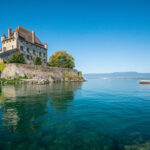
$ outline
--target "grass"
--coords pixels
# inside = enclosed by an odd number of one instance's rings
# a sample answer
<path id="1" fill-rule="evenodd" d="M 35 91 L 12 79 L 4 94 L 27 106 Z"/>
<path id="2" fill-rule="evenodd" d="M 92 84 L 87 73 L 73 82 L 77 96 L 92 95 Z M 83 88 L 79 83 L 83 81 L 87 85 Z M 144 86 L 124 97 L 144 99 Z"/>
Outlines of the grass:
<path id="1" fill-rule="evenodd" d="M 0 82 L 3 83 L 7 83 L 5 82 L 9 83 L 13 83 L 21 81 L 22 79 L 26 79 L 26 77 L 20 77 L 22 76 L 15 78 L 11 79 L 13 78 L 3 79 L 5 78 L 0 78 Z"/>

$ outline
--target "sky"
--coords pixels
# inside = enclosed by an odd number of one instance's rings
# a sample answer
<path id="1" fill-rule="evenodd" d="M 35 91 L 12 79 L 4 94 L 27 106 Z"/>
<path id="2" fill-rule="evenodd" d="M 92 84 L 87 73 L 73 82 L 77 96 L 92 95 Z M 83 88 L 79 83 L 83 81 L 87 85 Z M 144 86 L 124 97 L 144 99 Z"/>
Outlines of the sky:
<path id="1" fill-rule="evenodd" d="M 30 30 L 34 30 L 36 34 L 43 43 L 46 42 L 48 45 L 48 56 L 52 55 L 58 50 L 65 50 L 72 55 L 75 59 L 76 68 L 84 73 L 98 73 L 121 72 L 131 71 L 142 72 L 150 72 L 150 0 L 4 0 L 0 0 L 0 36 L 4 33 L 7 35 L 8 28 L 11 27 L 12 31 L 20 25 Z"/>

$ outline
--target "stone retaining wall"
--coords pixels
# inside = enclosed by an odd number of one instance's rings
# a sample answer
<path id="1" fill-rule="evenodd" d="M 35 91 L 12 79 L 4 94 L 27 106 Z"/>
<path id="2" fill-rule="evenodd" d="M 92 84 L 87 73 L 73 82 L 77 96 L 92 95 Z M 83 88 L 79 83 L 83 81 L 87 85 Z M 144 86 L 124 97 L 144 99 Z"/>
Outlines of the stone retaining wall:
<path id="1" fill-rule="evenodd" d="M 10 78 L 14 78 L 22 76 L 23 77 L 27 77 L 29 79 L 34 79 L 38 81 L 39 80 L 46 80 L 47 82 L 60 81 L 83 81 L 84 79 L 78 75 L 78 71 L 74 69 L 63 68 L 53 67 L 44 66 L 40 66 L 25 64 L 16 64 L 12 63 L 14 64 L 7 64 L 7 66 L 3 71 L 1 75 L 1 78 L 5 78 L 6 79 Z"/>

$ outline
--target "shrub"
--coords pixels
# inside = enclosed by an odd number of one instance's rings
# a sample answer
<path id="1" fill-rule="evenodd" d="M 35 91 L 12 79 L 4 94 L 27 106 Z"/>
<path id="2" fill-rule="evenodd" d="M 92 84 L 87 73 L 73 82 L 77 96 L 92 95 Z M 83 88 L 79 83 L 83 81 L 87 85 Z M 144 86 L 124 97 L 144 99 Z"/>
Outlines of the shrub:
<path id="1" fill-rule="evenodd" d="M 22 55 L 17 53 L 18 54 L 14 54 L 9 60 L 8 58 L 8 63 L 25 63 L 25 61 Z"/>
<path id="2" fill-rule="evenodd" d="M 82 77 L 82 72 L 80 72 L 82 71 L 78 72 L 78 76 L 81 77 Z"/>
<path id="3" fill-rule="evenodd" d="M 69 78 L 69 76 L 68 72 L 66 72 L 64 73 L 65 79 Z"/>
<path id="4" fill-rule="evenodd" d="M 21 81 L 23 79 L 27 79 L 27 77 L 23 76 L 25 77 L 20 76 L 19 77 L 13 78 L 3 79 L 5 78 L 0 78 L 0 82 L 14 82 Z"/>
<path id="5" fill-rule="evenodd" d="M 65 51 L 57 51 L 56 53 L 51 56 L 50 56 L 48 64 L 50 66 L 56 67 L 69 68 L 74 68 L 75 66 L 74 61 L 74 57 L 73 59 L 72 55 L 69 54 Z"/>
<path id="6" fill-rule="evenodd" d="M 7 65 L 3 62 L 0 62 L 0 72 L 2 72 L 6 66 Z"/>
<path id="7" fill-rule="evenodd" d="M 42 63 L 41 59 L 37 56 L 34 61 L 34 65 L 42 65 Z"/>

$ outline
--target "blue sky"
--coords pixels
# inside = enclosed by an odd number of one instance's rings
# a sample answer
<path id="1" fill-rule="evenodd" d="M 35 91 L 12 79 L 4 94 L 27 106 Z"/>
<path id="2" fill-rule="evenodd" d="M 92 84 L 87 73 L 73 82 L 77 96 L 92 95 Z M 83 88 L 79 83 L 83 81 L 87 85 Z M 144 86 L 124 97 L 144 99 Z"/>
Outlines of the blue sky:
<path id="1" fill-rule="evenodd" d="M 48 54 L 49 56 L 57 50 L 65 50 L 73 55 L 75 59 L 76 68 L 84 73 L 96 73 L 119 72 L 127 71 L 150 72 L 150 0 L 31 0 L 12 0 L 0 0 L 0 36 L 4 33 L 7 34 L 8 27 L 14 29 L 19 25 L 20 25 L 30 30 L 34 30 L 35 32 L 42 42 L 48 42 Z"/>

